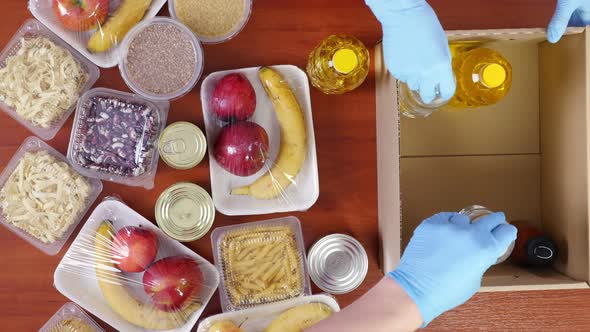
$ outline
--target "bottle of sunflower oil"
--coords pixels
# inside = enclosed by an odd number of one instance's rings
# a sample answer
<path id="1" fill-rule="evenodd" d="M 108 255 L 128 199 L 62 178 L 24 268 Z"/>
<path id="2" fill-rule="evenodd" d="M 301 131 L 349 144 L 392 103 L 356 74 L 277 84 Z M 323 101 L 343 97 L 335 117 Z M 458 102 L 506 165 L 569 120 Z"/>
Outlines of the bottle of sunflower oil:
<path id="1" fill-rule="evenodd" d="M 362 84 L 368 75 L 370 63 L 369 51 L 362 42 L 352 36 L 340 35 L 331 35 L 320 43 L 311 53 L 309 56 L 307 67 L 307 72 L 312 84 L 321 91 L 327 94 L 340 94 L 353 90 Z"/>

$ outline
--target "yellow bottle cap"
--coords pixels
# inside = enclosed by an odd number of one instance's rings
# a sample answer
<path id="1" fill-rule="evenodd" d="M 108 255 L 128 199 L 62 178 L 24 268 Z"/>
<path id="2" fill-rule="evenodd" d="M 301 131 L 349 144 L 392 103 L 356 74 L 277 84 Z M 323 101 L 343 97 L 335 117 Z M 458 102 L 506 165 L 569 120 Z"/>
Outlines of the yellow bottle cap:
<path id="1" fill-rule="evenodd" d="M 505 68 L 498 64 L 494 63 L 485 66 L 482 71 L 481 79 L 483 84 L 490 88 L 496 88 L 502 85 L 506 80 L 507 74 Z"/>
<path id="2" fill-rule="evenodd" d="M 343 74 L 347 74 L 353 71 L 358 65 L 358 58 L 356 54 L 353 50 L 346 48 L 338 49 L 333 56 L 332 61 L 334 68 L 339 72 Z"/>

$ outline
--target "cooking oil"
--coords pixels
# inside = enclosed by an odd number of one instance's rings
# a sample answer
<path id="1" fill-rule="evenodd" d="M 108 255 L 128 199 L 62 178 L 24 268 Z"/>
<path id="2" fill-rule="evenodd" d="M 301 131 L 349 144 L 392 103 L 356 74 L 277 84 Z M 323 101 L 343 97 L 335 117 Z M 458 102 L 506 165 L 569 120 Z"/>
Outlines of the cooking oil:
<path id="1" fill-rule="evenodd" d="M 340 94 L 353 90 L 362 84 L 368 75 L 370 63 L 369 52 L 363 43 L 354 37 L 343 35 L 331 35 L 320 43 L 311 53 L 309 56 L 307 67 L 307 72 L 312 84 L 321 91 L 327 94 Z"/>

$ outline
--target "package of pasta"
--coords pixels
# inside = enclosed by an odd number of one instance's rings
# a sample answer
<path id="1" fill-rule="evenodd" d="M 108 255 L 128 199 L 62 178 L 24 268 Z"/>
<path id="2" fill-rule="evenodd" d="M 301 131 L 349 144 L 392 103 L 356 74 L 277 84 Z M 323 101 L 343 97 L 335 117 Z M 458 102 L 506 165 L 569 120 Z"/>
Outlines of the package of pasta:
<path id="1" fill-rule="evenodd" d="M 233 311 L 290 299 L 311 294 L 310 282 L 305 261 L 305 252 L 300 222 L 296 217 L 290 217 L 217 228 L 212 234 L 212 245 L 215 264 L 221 275 L 220 296 L 223 311 Z"/>
<path id="2" fill-rule="evenodd" d="M 0 177 L 0 223 L 14 233 L 48 255 L 55 255 L 59 252 L 102 190 L 102 184 L 99 180 L 88 178 L 80 174 L 71 166 L 63 155 L 36 137 L 29 137 L 23 143 L 12 158 L 6 165 Z"/>
<path id="3" fill-rule="evenodd" d="M 87 0 L 83 1 L 61 0 L 29 0 L 29 9 L 33 16 L 70 45 L 98 66 L 105 68 L 114 67 L 119 61 L 118 49 L 127 33 L 141 21 L 155 17 L 167 0 Z"/>
<path id="4" fill-rule="evenodd" d="M 253 215 L 306 210 L 315 204 L 319 196 L 318 168 L 308 79 L 304 71 L 292 65 L 239 69 L 212 73 L 203 82 L 201 88 L 201 100 L 208 143 L 212 197 L 218 211 L 227 215 Z"/>
<path id="5" fill-rule="evenodd" d="M 62 306 L 38 332 L 104 332 L 104 330 L 78 306 L 74 303 L 70 302 Z"/>
<path id="6" fill-rule="evenodd" d="M 62 294 L 119 331 L 133 332 L 146 331 L 191 331 L 219 284 L 219 274 L 212 264 L 179 242 L 168 237 L 160 229 L 119 200 L 115 199 L 107 199 L 97 206 L 59 264 L 54 274 L 54 286 Z"/>
<path id="7" fill-rule="evenodd" d="M 52 139 L 60 129 L 74 110 L 79 97 L 94 85 L 100 75 L 98 67 L 86 59 L 79 53 L 50 31 L 37 20 L 29 19 L 19 28 L 0 55 L 0 109 L 20 123 L 36 135 L 46 140 Z"/>

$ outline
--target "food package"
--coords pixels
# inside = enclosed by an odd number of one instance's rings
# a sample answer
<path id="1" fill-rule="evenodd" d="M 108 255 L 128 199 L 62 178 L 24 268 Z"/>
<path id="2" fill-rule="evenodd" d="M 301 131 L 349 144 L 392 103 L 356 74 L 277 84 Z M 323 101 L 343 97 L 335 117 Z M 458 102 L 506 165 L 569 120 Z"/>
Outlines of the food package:
<path id="1" fill-rule="evenodd" d="M 104 332 L 104 330 L 78 306 L 74 303 L 70 302 L 62 306 L 38 332 Z"/>
<path id="2" fill-rule="evenodd" d="M 119 61 L 118 49 L 127 32 L 142 20 L 154 18 L 167 0 L 88 0 L 82 1 L 60 0 L 29 0 L 29 9 L 33 15 L 37 19 L 88 59 L 100 67 L 107 68 L 116 66 Z"/>
<path id="3" fill-rule="evenodd" d="M 99 77 L 100 73 L 98 68 L 35 19 L 29 19 L 20 27 L 5 47 L 0 56 L 0 109 L 20 123 L 36 135 L 46 140 L 52 139 L 57 133 L 75 109 L 77 101 L 81 95 L 93 86 Z"/>
<path id="4" fill-rule="evenodd" d="M 285 300 L 311 294 L 310 283 L 305 262 L 305 253 L 300 222 L 295 216 L 277 219 L 217 228 L 212 234 L 212 245 L 215 264 L 221 274 L 220 298 L 223 311 L 233 311 Z"/>
<path id="5" fill-rule="evenodd" d="M 59 252 L 102 190 L 102 184 L 99 180 L 87 178 L 75 171 L 63 155 L 36 137 L 29 137 L 23 143 L 12 158 L 7 164 L 0 176 L 0 223 L 14 233 L 48 255 L 55 255 Z"/>
<path id="6" fill-rule="evenodd" d="M 90 90 L 81 97 L 77 107 L 68 150 L 68 158 L 74 167 L 81 173 L 87 176 L 132 186 L 141 186 L 147 189 L 153 188 L 159 158 L 158 145 L 159 136 L 165 126 L 169 105 L 167 101 L 157 103 L 129 93 L 103 88 L 96 88 Z"/>
<path id="7" fill-rule="evenodd" d="M 233 312 L 228 312 L 209 317 L 202 321 L 198 327 L 197 332 L 263 332 L 300 332 L 314 325 L 332 314 L 341 311 L 336 299 L 331 296 L 326 294 L 319 294 L 317 295 L 305 296 L 288 300 Z"/>
<path id="8" fill-rule="evenodd" d="M 308 81 L 305 72 L 294 66 L 282 65 L 270 67 L 260 67 L 217 72 L 209 75 L 202 84 L 201 96 L 208 142 L 212 191 L 212 197 L 218 211 L 227 215 L 248 215 L 307 210 L 317 201 L 319 194 L 318 169 Z"/>
<path id="9" fill-rule="evenodd" d="M 54 276 L 54 284 L 57 290 L 86 310 L 120 331 L 132 332 L 145 331 L 191 331 L 219 284 L 219 274 L 212 264 L 182 244 L 168 237 L 157 227 L 119 200 L 107 199 L 97 206 L 56 269 Z"/>

